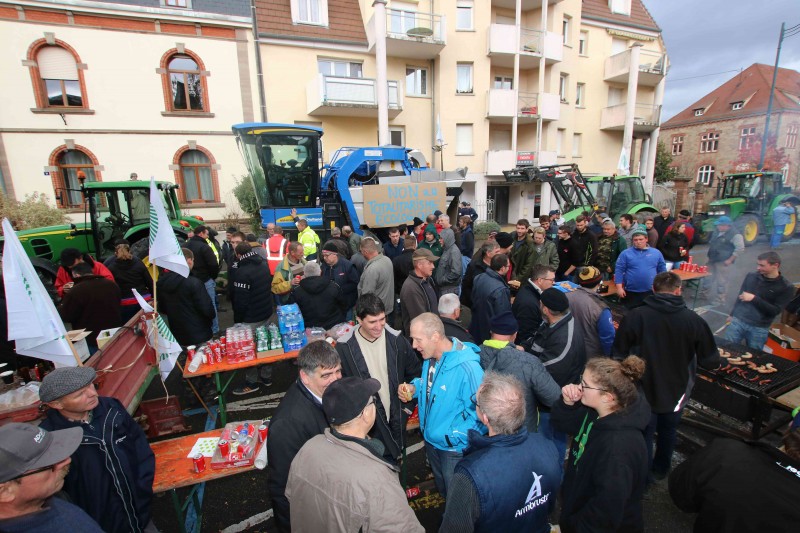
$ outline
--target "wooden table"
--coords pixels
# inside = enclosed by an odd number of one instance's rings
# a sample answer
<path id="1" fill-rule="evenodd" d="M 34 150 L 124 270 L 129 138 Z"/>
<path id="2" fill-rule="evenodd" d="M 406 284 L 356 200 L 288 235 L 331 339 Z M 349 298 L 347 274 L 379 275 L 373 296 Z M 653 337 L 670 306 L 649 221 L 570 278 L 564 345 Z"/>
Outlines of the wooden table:
<path id="1" fill-rule="evenodd" d="M 202 524 L 202 503 L 201 498 L 198 494 L 199 487 L 205 482 L 255 470 L 254 466 L 249 466 L 221 469 L 212 469 L 210 465 L 210 459 L 206 457 L 206 470 L 200 473 L 195 473 L 193 469 L 193 460 L 187 457 L 197 439 L 207 437 L 219 437 L 221 430 L 214 430 L 167 440 L 150 444 L 156 459 L 153 493 L 170 492 L 177 517 L 181 533 L 186 533 L 185 524 L 185 514 L 188 510 L 189 504 L 193 502 L 197 517 L 197 532 Z M 176 490 L 185 487 L 193 487 L 182 503 Z"/>
<path id="2" fill-rule="evenodd" d="M 702 279 L 708 277 L 710 273 L 691 272 L 676 270 L 670 271 L 673 272 L 680 277 L 683 283 L 684 287 L 690 288 L 694 287 L 694 295 L 691 308 L 695 307 L 701 285 L 702 285 Z M 602 282 L 608 287 L 608 291 L 604 293 L 599 293 L 603 297 L 618 297 L 617 292 L 617 286 L 613 280 L 611 280 Z"/>
<path id="3" fill-rule="evenodd" d="M 217 363 L 213 365 L 205 364 L 201 364 L 196 372 L 190 372 L 188 363 L 184 369 L 183 378 L 190 378 L 213 375 L 218 396 L 218 401 L 221 427 L 224 427 L 227 421 L 226 401 L 224 395 L 238 370 L 274 363 L 283 360 L 298 358 L 299 351 L 291 351 L 275 355 L 232 364 L 227 362 Z M 221 375 L 226 372 L 232 373 L 223 386 Z"/>

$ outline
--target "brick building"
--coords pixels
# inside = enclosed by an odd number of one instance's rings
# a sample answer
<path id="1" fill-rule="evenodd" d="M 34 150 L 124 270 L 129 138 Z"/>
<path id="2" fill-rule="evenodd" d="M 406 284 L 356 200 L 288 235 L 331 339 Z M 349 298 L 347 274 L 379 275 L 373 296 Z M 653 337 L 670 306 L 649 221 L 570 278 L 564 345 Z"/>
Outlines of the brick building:
<path id="1" fill-rule="evenodd" d="M 759 155 L 774 68 L 768 65 L 754 64 L 662 124 L 661 137 L 673 157 L 673 166 L 678 169 L 678 175 L 692 178 L 691 187 L 699 182 L 707 186 L 707 200 L 716 189 L 717 180 L 721 175 L 755 169 Z M 764 168 L 783 171 L 786 184 L 797 189 L 800 172 L 800 151 L 797 140 L 800 129 L 800 72 L 779 68 L 770 125 L 770 142 Z M 772 155 L 776 149 L 786 157 L 778 161 Z"/>

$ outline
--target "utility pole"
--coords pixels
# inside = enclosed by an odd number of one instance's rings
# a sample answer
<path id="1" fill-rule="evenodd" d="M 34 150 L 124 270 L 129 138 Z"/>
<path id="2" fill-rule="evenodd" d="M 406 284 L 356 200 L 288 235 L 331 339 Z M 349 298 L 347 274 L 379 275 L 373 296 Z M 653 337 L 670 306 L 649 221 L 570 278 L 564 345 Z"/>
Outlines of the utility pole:
<path id="1" fill-rule="evenodd" d="M 765 123 L 765 126 L 762 138 L 761 149 L 758 167 L 759 170 L 763 170 L 767 147 L 770 123 L 778 72 L 781 49 L 784 38 L 793 36 L 800 32 L 800 25 L 796 25 L 788 29 L 785 28 L 785 22 L 783 22 L 781 28 L 777 49 L 772 81 Z"/>

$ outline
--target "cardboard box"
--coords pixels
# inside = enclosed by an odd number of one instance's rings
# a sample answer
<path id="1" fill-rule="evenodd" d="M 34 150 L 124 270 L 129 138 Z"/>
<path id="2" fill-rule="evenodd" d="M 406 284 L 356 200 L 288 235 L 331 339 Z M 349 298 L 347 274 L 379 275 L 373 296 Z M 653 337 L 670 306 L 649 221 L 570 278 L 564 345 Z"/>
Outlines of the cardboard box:
<path id="1" fill-rule="evenodd" d="M 765 351 L 786 359 L 794 361 L 800 361 L 800 332 L 796 329 L 780 323 L 773 323 L 770 327 L 767 343 L 765 347 Z"/>
<path id="2" fill-rule="evenodd" d="M 67 336 L 71 341 L 76 351 L 82 362 L 84 362 L 90 357 L 88 345 L 85 339 L 92 331 L 81 330 L 72 330 L 67 332 Z"/>
<path id="3" fill-rule="evenodd" d="M 260 351 L 256 353 L 256 355 L 257 359 L 261 359 L 274 356 L 283 354 L 285 352 L 284 351 L 281 347 L 280 349 L 276 349 L 264 351 Z"/>
<path id="4" fill-rule="evenodd" d="M 107 344 L 120 328 L 113 328 L 111 329 L 102 330 L 98 335 L 97 339 L 98 349 L 102 349 Z"/>

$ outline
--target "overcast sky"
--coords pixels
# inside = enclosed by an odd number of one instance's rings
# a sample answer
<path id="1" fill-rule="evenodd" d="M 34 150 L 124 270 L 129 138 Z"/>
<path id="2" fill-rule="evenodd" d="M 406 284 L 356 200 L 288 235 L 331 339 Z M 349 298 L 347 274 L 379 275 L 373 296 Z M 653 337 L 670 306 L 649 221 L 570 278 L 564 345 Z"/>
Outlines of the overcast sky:
<path id="1" fill-rule="evenodd" d="M 791 0 L 644 0 L 645 5 L 661 29 L 670 61 L 670 69 L 667 76 L 662 123 L 711 91 L 754 63 L 773 65 L 782 21 L 789 28 L 800 23 L 800 1 Z M 779 67 L 800 70 L 800 35 L 784 38 Z"/>

